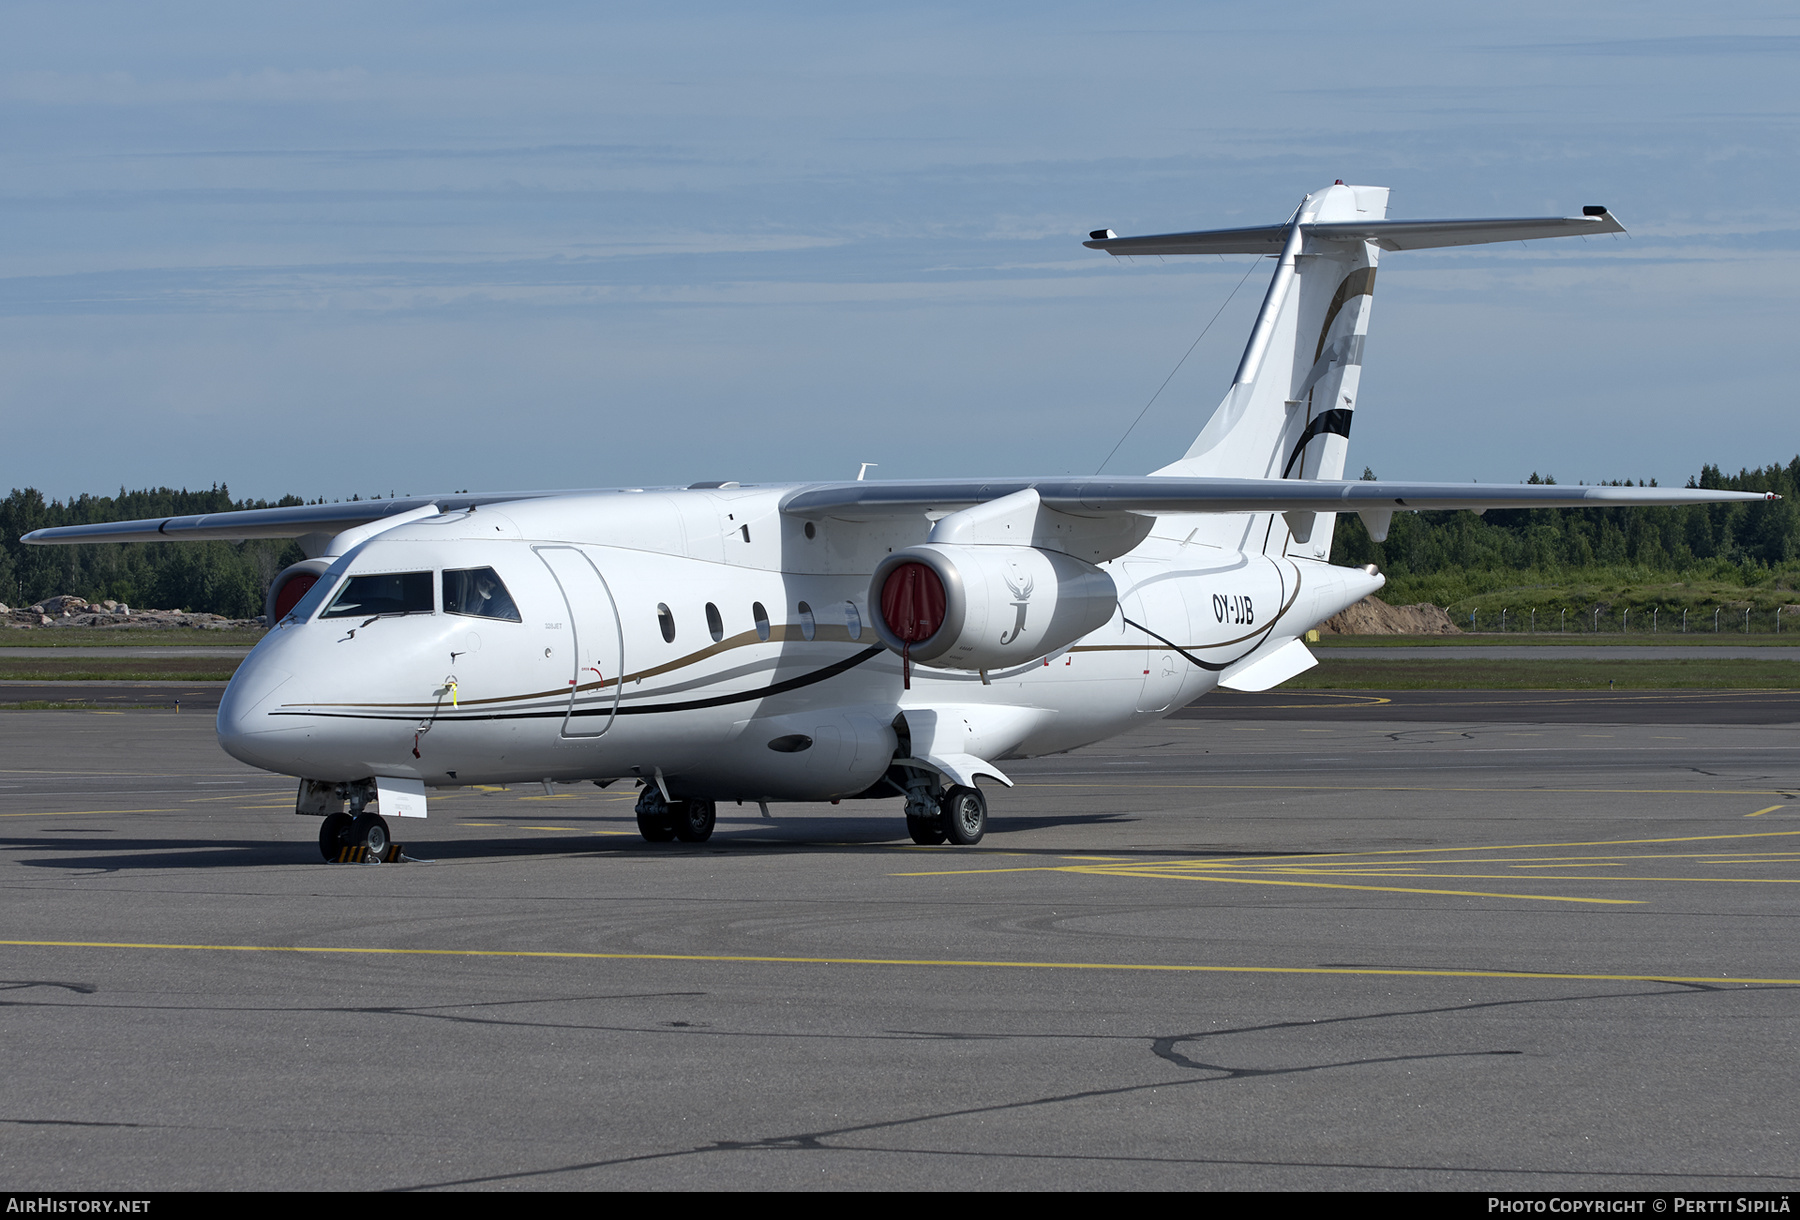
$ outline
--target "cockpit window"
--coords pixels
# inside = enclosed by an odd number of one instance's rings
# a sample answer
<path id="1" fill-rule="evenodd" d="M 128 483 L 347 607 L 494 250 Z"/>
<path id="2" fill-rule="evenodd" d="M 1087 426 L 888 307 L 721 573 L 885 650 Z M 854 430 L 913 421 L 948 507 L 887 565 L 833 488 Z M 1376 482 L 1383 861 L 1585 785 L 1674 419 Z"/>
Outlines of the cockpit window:
<path id="1" fill-rule="evenodd" d="M 434 610 L 432 575 L 429 571 L 352 576 L 319 618 L 323 619 L 428 613 Z"/>
<path id="2" fill-rule="evenodd" d="M 280 621 L 285 622 L 305 623 L 337 586 L 337 580 L 329 572 L 321 576 L 284 617 Z"/>
<path id="3" fill-rule="evenodd" d="M 443 573 L 443 605 L 447 613 L 519 622 L 521 615 L 504 584 L 492 568 L 448 570 Z"/>

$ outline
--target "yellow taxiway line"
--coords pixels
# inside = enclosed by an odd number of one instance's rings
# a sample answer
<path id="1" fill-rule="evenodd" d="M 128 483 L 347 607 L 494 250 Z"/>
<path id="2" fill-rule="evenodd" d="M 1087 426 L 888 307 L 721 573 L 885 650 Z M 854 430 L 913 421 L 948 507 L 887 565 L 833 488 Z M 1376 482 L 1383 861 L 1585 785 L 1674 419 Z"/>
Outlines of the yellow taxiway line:
<path id="1" fill-rule="evenodd" d="M 449 957 L 591 961 L 617 961 L 934 968 L 970 968 L 1099 972 L 1112 971 L 1183 974 L 1239 974 L 1317 976 L 1359 976 L 1643 983 L 1754 986 L 1800 986 L 1800 978 L 1785 978 L 1609 973 L 1374 967 L 1315 967 L 958 959 L 598 952 L 543 950 L 438 949 L 416 948 L 23 940 L 0 940 L 5 947 L 248 953 L 282 953 L 385 957 Z"/>

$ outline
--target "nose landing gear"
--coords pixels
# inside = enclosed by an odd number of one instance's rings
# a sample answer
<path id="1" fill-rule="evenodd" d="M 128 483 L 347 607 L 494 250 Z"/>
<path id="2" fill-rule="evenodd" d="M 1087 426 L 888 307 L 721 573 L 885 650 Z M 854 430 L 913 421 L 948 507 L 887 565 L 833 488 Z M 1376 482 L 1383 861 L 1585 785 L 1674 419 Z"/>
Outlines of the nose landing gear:
<path id="1" fill-rule="evenodd" d="M 321 825 L 319 840 L 321 853 L 325 860 L 332 863 L 391 862 L 399 859 L 399 847 L 392 842 L 387 823 L 375 812 L 365 812 L 354 817 L 343 811 L 327 815 Z"/>
<path id="2" fill-rule="evenodd" d="M 400 847 L 392 842 L 388 824 L 378 813 L 367 807 L 371 796 L 359 785 L 348 785 L 349 812 L 341 808 L 328 812 L 321 823 L 319 841 L 322 858 L 331 863 L 392 862 L 400 859 Z M 312 781 L 303 781 L 302 789 L 303 797 L 308 791 L 308 785 L 323 787 Z"/>

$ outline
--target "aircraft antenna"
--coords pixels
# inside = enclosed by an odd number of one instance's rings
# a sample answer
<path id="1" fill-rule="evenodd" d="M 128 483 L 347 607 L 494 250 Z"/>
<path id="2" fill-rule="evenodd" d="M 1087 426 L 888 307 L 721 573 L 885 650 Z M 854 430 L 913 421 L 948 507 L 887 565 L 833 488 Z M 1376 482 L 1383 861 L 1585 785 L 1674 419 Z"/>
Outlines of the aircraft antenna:
<path id="1" fill-rule="evenodd" d="M 1095 474 L 1099 474 L 1129 436 L 1198 345 L 1252 273 L 1261 264 L 1263 255 L 1253 258 L 1244 275 L 1202 330 L 1132 423 L 1096 469 Z"/>

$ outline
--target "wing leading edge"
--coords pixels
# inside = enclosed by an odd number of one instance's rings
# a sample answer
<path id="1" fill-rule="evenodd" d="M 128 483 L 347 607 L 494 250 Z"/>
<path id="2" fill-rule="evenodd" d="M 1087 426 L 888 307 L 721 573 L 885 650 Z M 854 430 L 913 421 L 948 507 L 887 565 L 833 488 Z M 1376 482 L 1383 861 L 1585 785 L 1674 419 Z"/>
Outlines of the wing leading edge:
<path id="1" fill-rule="evenodd" d="M 547 491 L 426 496 L 231 511 L 207 514 L 45 528 L 25 534 L 20 541 L 36 545 L 72 545 L 85 543 L 275 539 L 301 538 L 314 534 L 332 535 L 432 505 L 445 512 L 571 493 Z"/>
<path id="2" fill-rule="evenodd" d="M 898 513 L 961 509 L 1031 488 L 1045 506 L 1072 515 L 1194 513 L 1379 511 L 1660 506 L 1776 500 L 1776 494 L 1703 489 L 1607 486 L 1155 477 L 1137 477 L 834 483 L 801 488 L 783 500 L 782 513 L 803 518 L 841 517 L 851 519 Z"/>

